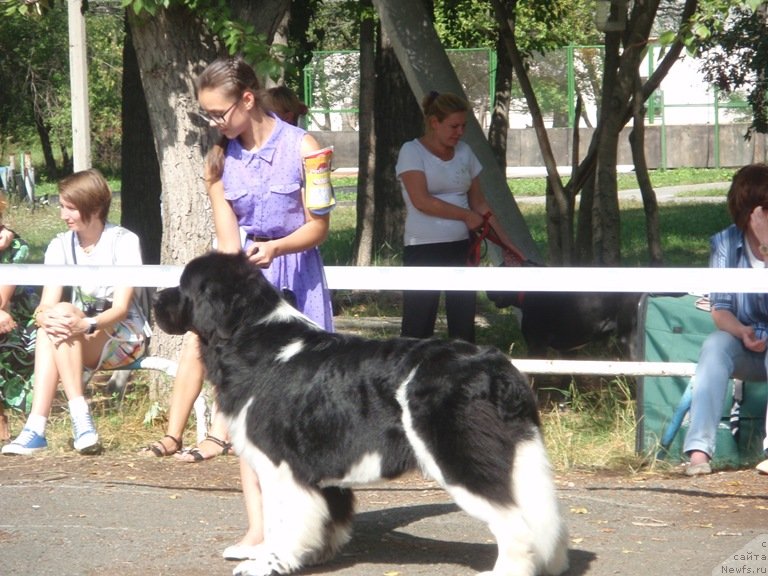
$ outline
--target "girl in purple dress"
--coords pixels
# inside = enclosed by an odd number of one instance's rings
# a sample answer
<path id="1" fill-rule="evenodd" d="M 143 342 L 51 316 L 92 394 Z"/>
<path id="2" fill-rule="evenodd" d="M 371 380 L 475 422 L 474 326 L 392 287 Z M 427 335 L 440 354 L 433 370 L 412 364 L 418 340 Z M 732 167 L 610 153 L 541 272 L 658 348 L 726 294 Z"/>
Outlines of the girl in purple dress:
<path id="1" fill-rule="evenodd" d="M 314 138 L 303 130 L 281 120 L 262 106 L 263 93 L 253 69 L 239 57 L 218 59 L 205 68 L 196 84 L 200 115 L 221 133 L 222 138 L 210 151 L 206 159 L 205 177 L 212 207 L 218 250 L 225 252 L 245 251 L 251 261 L 262 268 L 266 278 L 292 301 L 298 309 L 328 331 L 333 330 L 331 302 L 318 247 L 327 237 L 332 199 L 310 210 L 305 201 L 303 159 L 321 149 Z M 194 402 L 201 391 L 204 373 L 197 337 L 188 333 L 184 339 L 171 398 L 166 436 L 146 449 L 150 453 L 160 457 L 180 452 L 177 457 L 188 462 L 199 462 L 230 451 L 225 425 L 219 419 L 214 420 L 210 435 L 195 448 L 181 452 L 181 438 Z M 226 549 L 223 555 L 229 559 L 247 559 L 256 553 L 256 546 L 263 540 L 261 495 L 258 479 L 249 466 L 241 461 L 241 476 L 249 523 L 248 532 L 239 543 Z"/>

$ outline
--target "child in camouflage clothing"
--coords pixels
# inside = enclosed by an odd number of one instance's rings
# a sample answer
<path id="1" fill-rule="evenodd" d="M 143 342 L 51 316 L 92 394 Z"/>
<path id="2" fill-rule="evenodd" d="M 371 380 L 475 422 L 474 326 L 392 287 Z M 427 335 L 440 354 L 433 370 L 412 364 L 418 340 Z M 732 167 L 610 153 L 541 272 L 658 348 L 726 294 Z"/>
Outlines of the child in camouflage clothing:
<path id="1" fill-rule="evenodd" d="M 36 292 L 30 288 L 7 285 L 0 285 L 0 442 L 8 441 L 10 435 L 4 409 L 9 408 L 27 412 L 31 404 L 31 397 L 36 329 L 33 320 L 33 314 L 39 298 Z M 0 264 L 13 264 L 26 262 L 30 250 L 27 243 L 14 232 L 2 225 L 2 216 L 8 204 L 4 196 L 0 193 Z"/>

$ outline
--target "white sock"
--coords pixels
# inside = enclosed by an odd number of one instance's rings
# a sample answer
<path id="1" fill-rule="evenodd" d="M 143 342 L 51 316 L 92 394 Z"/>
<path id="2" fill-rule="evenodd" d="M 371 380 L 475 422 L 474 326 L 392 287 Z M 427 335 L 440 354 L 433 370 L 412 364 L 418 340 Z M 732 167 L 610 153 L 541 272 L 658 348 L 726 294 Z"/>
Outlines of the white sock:
<path id="1" fill-rule="evenodd" d="M 24 427 L 25 428 L 30 430 L 41 436 L 44 436 L 48 418 L 44 416 L 36 414 L 30 414 Z"/>
<path id="2" fill-rule="evenodd" d="M 83 395 L 82 396 L 72 398 L 68 401 L 68 405 L 70 416 L 72 420 L 78 420 L 88 415 L 90 411 L 89 406 Z"/>

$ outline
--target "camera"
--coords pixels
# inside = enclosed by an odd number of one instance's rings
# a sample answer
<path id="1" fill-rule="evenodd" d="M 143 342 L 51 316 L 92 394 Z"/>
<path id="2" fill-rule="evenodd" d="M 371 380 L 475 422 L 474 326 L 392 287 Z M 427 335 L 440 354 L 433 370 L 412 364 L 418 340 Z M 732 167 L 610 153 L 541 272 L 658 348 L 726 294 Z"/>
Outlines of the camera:
<path id="1" fill-rule="evenodd" d="M 92 302 L 83 302 L 83 310 L 84 314 L 88 317 L 93 317 L 111 308 L 113 304 L 109 301 L 104 299 L 100 299 Z"/>

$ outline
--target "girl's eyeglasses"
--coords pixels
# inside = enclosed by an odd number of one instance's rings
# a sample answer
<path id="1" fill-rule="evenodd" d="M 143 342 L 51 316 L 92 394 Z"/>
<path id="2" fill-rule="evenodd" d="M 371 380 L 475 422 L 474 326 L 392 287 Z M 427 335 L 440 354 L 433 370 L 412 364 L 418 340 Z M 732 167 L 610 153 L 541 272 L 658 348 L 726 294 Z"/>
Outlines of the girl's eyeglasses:
<path id="1" fill-rule="evenodd" d="M 198 111 L 198 115 L 207 122 L 213 122 L 218 125 L 222 125 L 226 124 L 227 120 L 227 116 L 236 106 L 240 101 L 239 99 L 233 103 L 227 110 L 220 114 L 210 113 L 202 110 Z"/>

